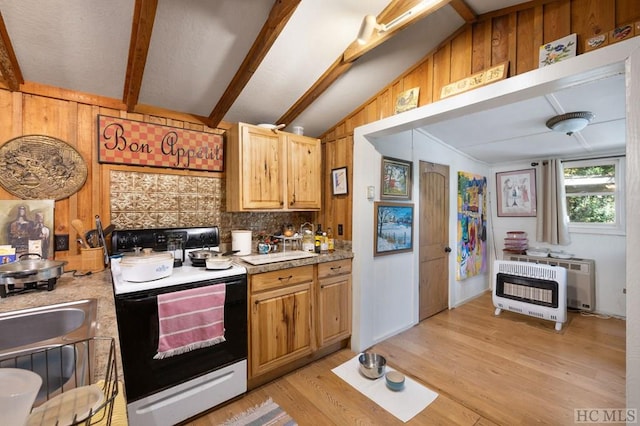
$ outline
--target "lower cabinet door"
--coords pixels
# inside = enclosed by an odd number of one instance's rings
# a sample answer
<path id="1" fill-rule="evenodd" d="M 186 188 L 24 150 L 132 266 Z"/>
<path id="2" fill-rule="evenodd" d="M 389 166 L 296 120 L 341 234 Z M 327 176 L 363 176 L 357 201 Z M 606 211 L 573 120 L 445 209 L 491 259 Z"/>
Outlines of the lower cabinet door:
<path id="1" fill-rule="evenodd" d="M 318 333 L 318 342 L 319 348 L 351 336 L 351 274 L 343 275 L 319 280 Z"/>
<path id="2" fill-rule="evenodd" d="M 251 318 L 250 343 L 251 363 L 249 377 L 255 377 L 301 357 L 308 355 L 315 349 L 315 338 L 312 326 L 312 310 L 313 302 L 312 297 L 313 281 L 310 282 L 252 295 L 250 299 L 250 312 Z"/>

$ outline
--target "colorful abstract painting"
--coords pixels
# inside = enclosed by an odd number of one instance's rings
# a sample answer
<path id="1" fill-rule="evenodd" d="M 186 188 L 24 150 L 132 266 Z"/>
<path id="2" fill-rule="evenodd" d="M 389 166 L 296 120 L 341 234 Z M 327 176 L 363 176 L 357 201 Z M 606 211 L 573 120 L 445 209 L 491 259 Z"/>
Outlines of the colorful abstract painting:
<path id="1" fill-rule="evenodd" d="M 458 217 L 457 224 L 458 237 L 457 242 L 457 262 L 456 277 L 458 281 L 484 273 L 487 265 L 486 228 L 487 213 L 486 206 L 487 182 L 486 177 L 465 172 L 458 172 L 457 213 Z"/>

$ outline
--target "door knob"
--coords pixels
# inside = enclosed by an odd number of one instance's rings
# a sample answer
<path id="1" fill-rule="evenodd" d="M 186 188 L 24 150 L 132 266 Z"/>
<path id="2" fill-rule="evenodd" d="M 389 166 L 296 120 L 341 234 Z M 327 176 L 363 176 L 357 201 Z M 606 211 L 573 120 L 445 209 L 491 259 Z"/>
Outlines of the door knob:
<path id="1" fill-rule="evenodd" d="M 453 250 L 449 247 L 445 247 L 444 251 L 447 253 L 449 253 Z"/>

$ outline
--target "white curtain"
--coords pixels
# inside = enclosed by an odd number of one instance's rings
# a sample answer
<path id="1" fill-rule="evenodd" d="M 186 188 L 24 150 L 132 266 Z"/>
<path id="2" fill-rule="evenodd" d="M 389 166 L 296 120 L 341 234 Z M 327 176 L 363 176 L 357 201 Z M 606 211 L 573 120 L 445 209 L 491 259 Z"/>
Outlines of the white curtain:
<path id="1" fill-rule="evenodd" d="M 538 200 L 536 231 L 536 240 L 540 242 L 545 242 L 558 245 L 567 245 L 571 243 L 571 240 L 568 228 L 569 221 L 566 209 L 563 166 L 560 160 L 553 159 L 543 162 L 539 169 L 538 175 L 541 179 L 541 182 Z"/>

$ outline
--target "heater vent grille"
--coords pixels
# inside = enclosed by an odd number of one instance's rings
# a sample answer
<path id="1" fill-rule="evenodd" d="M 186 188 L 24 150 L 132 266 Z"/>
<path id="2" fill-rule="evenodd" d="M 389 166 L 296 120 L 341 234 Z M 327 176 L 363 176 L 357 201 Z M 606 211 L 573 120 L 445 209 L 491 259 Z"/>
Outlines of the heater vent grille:
<path id="1" fill-rule="evenodd" d="M 592 259 L 583 259 L 579 258 L 567 259 L 544 258 L 524 255 L 509 255 L 507 260 L 520 262 L 526 264 L 559 266 L 567 269 L 567 306 L 570 308 L 588 311 L 595 311 L 595 261 Z"/>
<path id="2" fill-rule="evenodd" d="M 567 317 L 567 269 L 562 267 L 521 262 L 495 260 L 494 268 L 493 293 L 492 297 L 497 316 L 503 309 L 538 318 L 554 321 L 556 330 L 560 330 Z"/>

